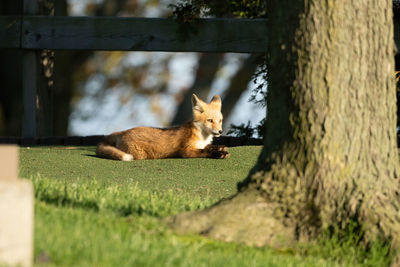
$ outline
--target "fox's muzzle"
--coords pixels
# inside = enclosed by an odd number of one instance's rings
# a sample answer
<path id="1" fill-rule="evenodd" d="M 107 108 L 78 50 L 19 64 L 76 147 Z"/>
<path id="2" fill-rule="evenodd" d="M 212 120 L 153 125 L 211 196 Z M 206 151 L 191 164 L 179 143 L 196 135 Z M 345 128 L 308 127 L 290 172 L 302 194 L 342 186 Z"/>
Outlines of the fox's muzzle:
<path id="1" fill-rule="evenodd" d="M 218 137 L 222 134 L 222 130 L 217 131 L 219 132 L 213 132 L 212 134 L 216 137 Z"/>

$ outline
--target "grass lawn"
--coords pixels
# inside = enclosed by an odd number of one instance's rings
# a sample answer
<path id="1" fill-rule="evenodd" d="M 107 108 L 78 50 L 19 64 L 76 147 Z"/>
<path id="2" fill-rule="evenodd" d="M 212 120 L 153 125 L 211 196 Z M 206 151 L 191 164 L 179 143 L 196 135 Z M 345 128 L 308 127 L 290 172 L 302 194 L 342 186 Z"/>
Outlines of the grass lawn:
<path id="1" fill-rule="evenodd" d="M 236 183 L 243 180 L 256 161 L 262 147 L 244 147 L 230 148 L 231 156 L 228 160 L 198 159 L 174 159 L 122 162 L 102 159 L 94 157 L 94 147 L 78 147 L 69 149 L 53 147 L 35 147 L 20 149 L 20 177 L 31 178 L 35 189 L 35 249 L 34 253 L 36 266 L 338 266 L 353 266 L 357 265 L 374 266 L 383 266 L 388 263 L 384 255 L 388 250 L 381 246 L 374 246 L 367 252 L 357 249 L 356 241 L 350 238 L 346 241 L 339 241 L 334 238 L 324 239 L 317 245 L 291 250 L 280 251 L 270 248 L 253 248 L 238 244 L 220 242 L 197 236 L 180 236 L 173 233 L 163 224 L 162 217 L 203 208 L 236 192 Z"/>
<path id="2" fill-rule="evenodd" d="M 28 149 L 21 147 L 20 156 L 20 177 L 28 177 L 39 174 L 43 177 L 72 181 L 81 180 L 94 180 L 107 184 L 115 184 L 138 183 L 139 188 L 153 192 L 164 192 L 170 190 L 177 192 L 183 192 L 202 197 L 208 196 L 215 199 L 228 196 L 236 191 L 236 183 L 244 179 L 255 162 L 262 147 L 250 147 L 234 148 L 230 150 L 232 154 L 231 158 L 227 160 L 201 159 L 176 159 L 148 160 L 125 162 L 102 159 L 94 157 L 95 147 L 78 147 L 71 149 L 63 149 L 63 147 L 37 147 Z"/>

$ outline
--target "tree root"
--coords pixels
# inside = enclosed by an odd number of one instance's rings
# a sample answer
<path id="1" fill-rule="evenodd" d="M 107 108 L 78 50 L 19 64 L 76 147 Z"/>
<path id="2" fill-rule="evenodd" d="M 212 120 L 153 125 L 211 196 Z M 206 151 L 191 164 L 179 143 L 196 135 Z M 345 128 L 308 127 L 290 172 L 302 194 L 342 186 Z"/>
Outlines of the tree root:
<path id="1" fill-rule="evenodd" d="M 167 218 L 167 223 L 179 234 L 199 234 L 208 237 L 229 242 L 235 242 L 253 246 L 261 246 L 268 245 L 276 248 L 289 247 L 293 246 L 295 239 L 295 228 L 291 223 L 286 224 L 282 219 L 276 219 L 274 216 L 274 204 L 268 203 L 265 200 L 256 190 L 248 189 L 237 194 L 229 199 L 225 199 L 207 209 L 200 211 L 183 213 L 175 216 Z"/>

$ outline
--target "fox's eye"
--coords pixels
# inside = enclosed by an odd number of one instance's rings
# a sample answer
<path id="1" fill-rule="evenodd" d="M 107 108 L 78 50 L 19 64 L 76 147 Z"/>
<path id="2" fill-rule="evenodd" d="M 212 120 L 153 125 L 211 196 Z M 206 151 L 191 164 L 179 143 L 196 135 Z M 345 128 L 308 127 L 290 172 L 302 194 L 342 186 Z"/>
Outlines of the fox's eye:
<path id="1" fill-rule="evenodd" d="M 213 123 L 213 119 L 207 119 L 208 122 Z"/>

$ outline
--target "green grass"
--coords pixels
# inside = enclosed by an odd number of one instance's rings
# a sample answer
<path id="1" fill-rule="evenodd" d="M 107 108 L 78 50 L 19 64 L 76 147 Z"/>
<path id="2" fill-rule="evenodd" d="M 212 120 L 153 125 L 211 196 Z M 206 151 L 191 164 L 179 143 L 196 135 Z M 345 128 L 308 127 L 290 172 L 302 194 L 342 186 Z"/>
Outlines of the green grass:
<path id="1" fill-rule="evenodd" d="M 177 192 L 186 192 L 192 195 L 205 196 L 218 199 L 233 194 L 236 190 L 236 184 L 245 178 L 251 168 L 255 163 L 262 147 L 251 147 L 231 148 L 231 158 L 224 160 L 202 159 L 176 159 L 148 160 L 125 162 L 102 159 L 94 157 L 94 147 L 79 147 L 75 149 L 65 149 L 54 147 L 35 147 L 30 149 L 22 148 L 20 152 L 20 177 L 28 177 L 38 174 L 42 176 L 57 179 L 67 179 L 71 181 L 88 179 L 111 184 L 121 184 L 137 182 L 139 188 L 154 192 L 162 192 L 170 190 Z"/>
<path id="2" fill-rule="evenodd" d="M 249 147 L 231 148 L 231 158 L 226 160 L 198 159 L 178 159 L 124 162 L 106 160 L 93 157 L 93 147 L 81 147 L 70 150 L 47 147 L 22 149 L 20 153 L 20 176 L 31 179 L 35 189 L 35 249 L 34 253 L 36 266 L 335 266 L 339 265 L 346 266 L 364 265 L 369 266 L 383 266 L 388 263 L 386 258 L 387 248 L 375 245 L 369 252 L 359 250 L 352 238 L 343 241 L 333 238 L 323 238 L 319 245 L 308 246 L 294 250 L 277 251 L 271 248 L 254 248 L 238 244 L 220 242 L 197 236 L 179 236 L 170 231 L 163 222 L 163 217 L 207 207 L 222 198 L 230 195 L 236 191 L 236 182 L 243 180 L 255 162 L 261 147 Z"/>
<path id="3" fill-rule="evenodd" d="M 35 231 L 36 235 L 35 242 L 35 252 L 36 258 L 46 258 L 36 264 L 64 266 L 322 266 L 333 266 L 335 265 L 320 258 L 312 257 L 303 257 L 276 252 L 271 249 L 264 249 L 254 248 L 228 243 L 219 242 L 193 236 L 176 236 L 153 218 L 146 218 L 134 216 L 124 217 L 117 216 L 113 213 L 106 212 L 100 213 L 67 207 L 59 208 L 41 203 L 36 205 L 37 217 Z"/>

